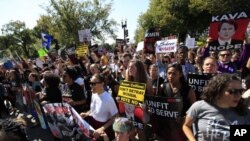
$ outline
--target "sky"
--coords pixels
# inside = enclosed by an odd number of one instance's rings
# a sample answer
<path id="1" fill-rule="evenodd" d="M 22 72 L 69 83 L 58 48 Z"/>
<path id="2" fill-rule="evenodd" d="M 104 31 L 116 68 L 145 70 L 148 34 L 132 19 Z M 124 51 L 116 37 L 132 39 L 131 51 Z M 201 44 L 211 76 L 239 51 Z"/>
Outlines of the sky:
<path id="1" fill-rule="evenodd" d="M 48 5 L 49 1 L 50 0 L 0 0 L 0 14 L 1 12 L 0 21 L 0 29 L 4 25 L 8 23 L 12 20 L 14 21 L 19 20 L 25 23 L 27 28 L 33 28 L 36 24 L 36 22 L 42 14 L 46 14 L 46 12 L 42 7 L 42 5 Z M 134 35 L 137 25 L 137 21 L 140 14 L 146 12 L 149 6 L 149 1 L 151 0 L 113 0 L 113 4 L 112 11 L 110 17 L 111 18 L 112 18 L 120 24 L 122 20 L 127 19 L 127 28 L 129 32 L 129 35 L 130 41 L 133 41 Z M 115 34 L 119 37 L 117 38 L 123 39 L 123 30 L 121 26 L 121 25 L 117 27 L 118 32 Z M 113 41 L 107 41 L 111 43 Z M 105 0 L 108 1 L 110 0 Z"/>

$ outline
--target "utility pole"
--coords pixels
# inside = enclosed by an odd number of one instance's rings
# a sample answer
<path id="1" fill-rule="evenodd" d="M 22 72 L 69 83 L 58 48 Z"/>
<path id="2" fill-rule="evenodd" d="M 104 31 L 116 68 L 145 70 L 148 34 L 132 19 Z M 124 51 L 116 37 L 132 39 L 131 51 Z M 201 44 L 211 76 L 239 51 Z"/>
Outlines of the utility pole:
<path id="1" fill-rule="evenodd" d="M 123 19 L 121 23 L 123 29 L 124 35 L 124 42 L 126 46 L 127 44 L 128 41 L 129 43 L 129 38 L 127 38 L 128 36 L 127 21 L 128 20 L 123 21 Z"/>

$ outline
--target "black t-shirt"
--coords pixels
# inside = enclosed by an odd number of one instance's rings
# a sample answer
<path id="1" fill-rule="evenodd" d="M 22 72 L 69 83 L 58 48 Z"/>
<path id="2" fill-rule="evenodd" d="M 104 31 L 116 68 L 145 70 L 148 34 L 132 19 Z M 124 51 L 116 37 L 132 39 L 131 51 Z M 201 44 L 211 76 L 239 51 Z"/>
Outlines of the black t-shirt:
<path id="1" fill-rule="evenodd" d="M 42 100 L 50 101 L 48 102 L 52 103 L 58 103 L 62 102 L 62 96 L 61 92 L 59 88 L 52 87 L 49 87 L 45 88 L 46 97 Z"/>
<path id="2" fill-rule="evenodd" d="M 71 97 L 73 101 L 80 101 L 86 99 L 85 97 L 83 88 L 78 84 L 75 82 L 71 85 L 69 85 L 70 93 L 72 97 Z M 73 106 L 77 112 L 84 112 L 82 111 L 83 109 L 83 105 L 76 105 L 78 106 Z"/>

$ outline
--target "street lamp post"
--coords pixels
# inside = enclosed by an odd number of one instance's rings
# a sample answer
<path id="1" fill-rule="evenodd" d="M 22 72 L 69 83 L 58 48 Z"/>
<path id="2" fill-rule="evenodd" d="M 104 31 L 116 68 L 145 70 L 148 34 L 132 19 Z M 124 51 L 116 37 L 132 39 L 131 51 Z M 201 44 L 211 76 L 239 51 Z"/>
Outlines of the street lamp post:
<path id="1" fill-rule="evenodd" d="M 123 19 L 121 23 L 123 29 L 124 35 L 124 40 L 125 46 L 127 44 L 127 40 L 126 37 L 128 37 L 127 23 L 127 20 L 123 21 Z"/>

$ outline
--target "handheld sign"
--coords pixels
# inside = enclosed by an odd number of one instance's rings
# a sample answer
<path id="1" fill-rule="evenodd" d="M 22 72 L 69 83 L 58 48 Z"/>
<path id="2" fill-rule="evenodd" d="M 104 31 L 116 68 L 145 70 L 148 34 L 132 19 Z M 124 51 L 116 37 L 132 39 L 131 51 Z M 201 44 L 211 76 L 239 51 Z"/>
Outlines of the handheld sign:
<path id="1" fill-rule="evenodd" d="M 94 130 L 85 120 L 80 117 L 80 116 L 69 104 L 65 103 L 51 103 L 49 104 L 45 104 L 43 107 L 45 115 L 46 116 L 49 127 L 53 135 L 54 136 L 61 139 L 69 139 L 80 140 L 78 139 L 84 140 L 82 139 L 90 140 Z"/>
<path id="2" fill-rule="evenodd" d="M 149 109 L 152 114 L 157 116 L 167 118 L 174 119 L 178 117 L 180 117 L 182 110 L 182 100 L 179 98 L 173 98 L 161 97 L 151 96 L 147 96 L 146 100 L 145 101 L 148 109 Z"/>
<path id="3" fill-rule="evenodd" d="M 208 46 L 210 51 L 218 51 L 227 50 L 238 49 L 242 48 L 243 41 L 244 39 L 244 35 L 246 31 L 248 24 L 250 20 L 249 16 L 250 16 L 249 12 L 242 11 L 242 12 L 231 13 L 222 15 L 212 16 L 212 21 L 210 24 L 210 28 L 209 35 L 212 39 Z"/>
<path id="4" fill-rule="evenodd" d="M 203 73 L 190 73 L 187 75 L 188 85 L 195 91 L 196 97 L 199 100 L 203 91 L 204 87 L 207 85 L 209 80 L 215 75 L 217 74 Z"/>
<path id="5" fill-rule="evenodd" d="M 76 48 L 76 53 L 78 57 L 83 57 L 87 55 L 88 53 L 88 45 L 86 44 L 84 44 Z"/>
<path id="6" fill-rule="evenodd" d="M 165 53 L 172 52 L 176 52 L 177 48 L 177 39 L 168 39 L 170 40 L 165 40 L 157 41 L 155 45 L 156 49 L 156 53 Z"/>
<path id="7" fill-rule="evenodd" d="M 146 88 L 146 84 L 145 83 L 141 83 L 126 81 L 122 81 L 122 83 L 120 85 L 118 93 L 118 97 L 120 98 L 120 101 L 126 103 L 134 105 L 139 105 L 139 103 L 143 103 L 144 101 L 144 97 Z"/>

